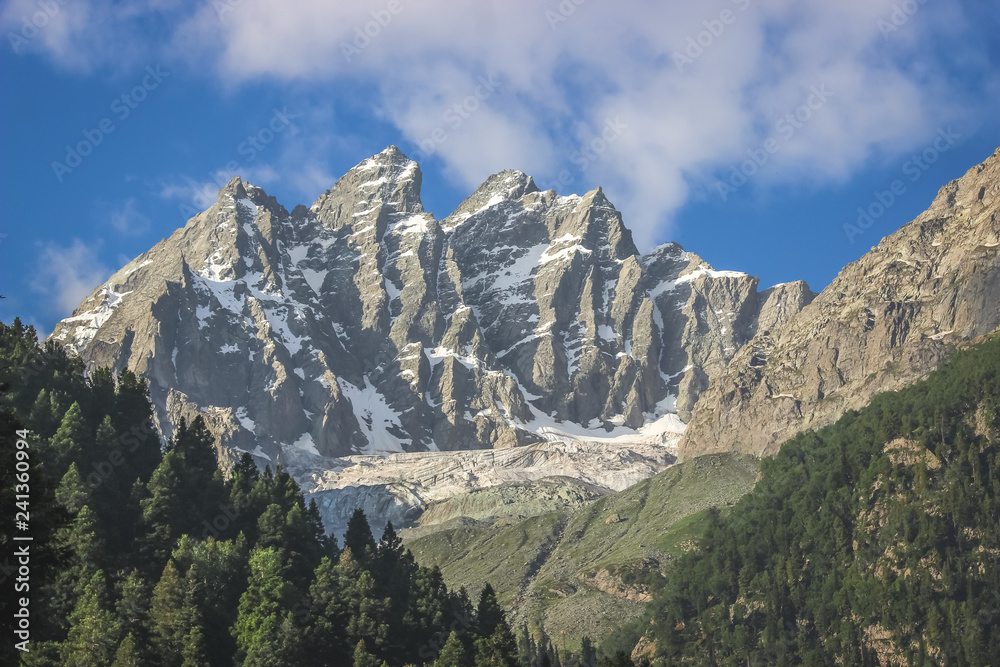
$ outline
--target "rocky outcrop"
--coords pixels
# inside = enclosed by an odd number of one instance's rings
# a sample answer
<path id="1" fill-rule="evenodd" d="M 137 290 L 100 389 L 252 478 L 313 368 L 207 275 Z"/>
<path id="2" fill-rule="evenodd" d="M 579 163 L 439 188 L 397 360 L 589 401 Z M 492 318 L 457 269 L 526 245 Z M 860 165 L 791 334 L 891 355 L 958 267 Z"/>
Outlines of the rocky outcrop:
<path id="1" fill-rule="evenodd" d="M 202 414 L 218 438 L 223 465 L 250 451 L 261 465 L 360 455 L 515 447 L 541 442 L 568 431 L 596 439 L 636 433 L 670 414 L 686 419 L 698 396 L 765 322 L 771 328 L 793 316 L 810 298 L 804 284 L 757 292 L 757 279 L 742 273 L 717 271 L 673 243 L 640 256 L 619 213 L 599 189 L 578 197 L 539 191 L 530 177 L 514 170 L 494 175 L 444 220 L 437 220 L 420 205 L 420 167 L 392 146 L 352 169 L 310 207 L 298 206 L 290 212 L 261 189 L 234 177 L 210 208 L 116 273 L 52 334 L 92 365 L 131 368 L 148 379 L 159 425 L 168 438 L 179 418 Z"/>
<path id="2" fill-rule="evenodd" d="M 399 529 L 418 524 L 425 527 L 462 517 L 477 521 L 534 516 L 545 511 L 578 507 L 605 493 L 623 490 L 671 466 L 677 460 L 671 452 L 680 436 L 680 429 L 647 438 L 628 436 L 600 441 L 574 441 L 567 435 L 563 440 L 537 443 L 516 448 L 446 452 L 403 453 L 386 456 L 352 456 L 340 459 L 325 459 L 301 455 L 292 460 L 290 470 L 310 497 L 316 500 L 329 533 L 342 534 L 353 511 L 359 507 L 366 511 L 377 534 L 389 520 Z"/>
<path id="3" fill-rule="evenodd" d="M 900 389 L 927 375 L 958 345 L 996 330 L 1000 323 L 1000 149 L 987 160 L 941 190 L 929 209 L 850 265 L 814 300 L 795 286 L 783 286 L 782 305 L 764 303 L 758 316 L 758 333 L 734 355 L 727 368 L 713 377 L 699 400 L 680 446 L 681 458 L 691 458 L 710 452 L 735 451 L 760 455 L 774 455 L 782 441 L 800 431 L 830 424 L 847 410 L 863 408 L 877 392 Z"/>

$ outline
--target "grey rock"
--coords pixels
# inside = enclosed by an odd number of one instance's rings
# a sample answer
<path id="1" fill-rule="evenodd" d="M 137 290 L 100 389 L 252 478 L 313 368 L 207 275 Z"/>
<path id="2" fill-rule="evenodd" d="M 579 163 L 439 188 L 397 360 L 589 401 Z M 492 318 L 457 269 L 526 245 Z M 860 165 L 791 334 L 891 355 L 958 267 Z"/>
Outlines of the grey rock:
<path id="1" fill-rule="evenodd" d="M 715 271 L 700 258 L 671 243 L 640 256 L 621 216 L 599 188 L 579 197 L 540 191 L 528 175 L 511 170 L 492 176 L 444 220 L 438 221 L 420 204 L 420 167 L 393 146 L 352 168 L 310 207 L 297 206 L 290 213 L 260 188 L 235 178 L 221 190 L 215 204 L 109 278 L 52 335 L 90 364 L 132 369 L 148 379 L 159 427 L 168 438 L 181 417 L 203 415 L 218 439 L 220 461 L 227 467 L 248 451 L 259 464 L 295 468 L 314 461 L 347 456 L 520 447 L 550 439 L 562 429 L 601 437 L 635 434 L 662 419 L 688 418 L 698 396 L 756 332 L 759 321 L 772 328 L 792 317 L 810 298 L 805 284 L 757 293 L 757 279 L 742 273 Z M 663 430 L 652 427 L 654 442 Z"/>
<path id="2" fill-rule="evenodd" d="M 878 392 L 900 389 L 928 375 L 957 346 L 994 331 L 1000 326 L 1000 149 L 987 160 L 942 188 L 928 210 L 884 239 L 865 256 L 844 268 L 833 282 L 813 300 L 803 286 L 792 284 L 769 290 L 758 316 L 758 333 L 736 352 L 725 371 L 708 375 L 709 387 L 701 394 L 679 449 L 684 459 L 712 452 L 735 451 L 757 455 L 773 455 L 784 440 L 803 430 L 818 428 L 837 420 L 846 410 L 863 408 Z"/>

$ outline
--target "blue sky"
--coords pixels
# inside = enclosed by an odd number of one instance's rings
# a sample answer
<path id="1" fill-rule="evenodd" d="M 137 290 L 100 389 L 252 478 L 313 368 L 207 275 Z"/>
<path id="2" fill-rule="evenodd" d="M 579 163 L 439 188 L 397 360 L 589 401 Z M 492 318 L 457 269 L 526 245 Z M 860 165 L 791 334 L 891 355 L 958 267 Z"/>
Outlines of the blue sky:
<path id="1" fill-rule="evenodd" d="M 785 0 L 717 0 L 707 3 L 582 0 L 449 2 L 445 0 L 381 0 L 352 2 L 239 0 L 116 2 L 109 0 L 10 0 L 0 5 L 2 158 L 0 234 L 0 320 L 20 316 L 46 333 L 114 270 L 159 241 L 212 201 L 219 186 L 235 172 L 277 197 L 288 208 L 311 203 L 346 170 L 392 143 L 422 164 L 424 206 L 442 218 L 492 172 L 517 168 L 564 195 L 603 186 L 644 250 L 673 239 L 718 267 L 760 275 L 763 285 L 803 278 L 818 292 L 848 263 L 927 207 L 939 187 L 989 156 L 1000 144 L 1000 6 L 994 1 L 878 0 L 826 3 Z M 866 229 L 855 227 L 860 208 L 875 213 Z"/>

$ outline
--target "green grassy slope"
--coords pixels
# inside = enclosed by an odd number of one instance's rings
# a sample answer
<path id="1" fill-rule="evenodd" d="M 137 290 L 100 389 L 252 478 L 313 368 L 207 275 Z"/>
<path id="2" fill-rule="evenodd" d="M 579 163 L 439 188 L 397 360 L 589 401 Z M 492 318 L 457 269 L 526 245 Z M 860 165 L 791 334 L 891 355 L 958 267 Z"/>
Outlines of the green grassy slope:
<path id="1" fill-rule="evenodd" d="M 439 565 L 449 586 L 465 586 L 474 592 L 489 581 L 497 591 L 502 603 L 515 611 L 515 624 L 541 628 L 573 650 L 585 634 L 598 641 L 610 630 L 639 616 L 649 595 L 657 593 L 676 558 L 691 548 L 705 522 L 697 520 L 712 508 L 726 509 L 749 491 L 759 475 L 756 461 L 737 455 L 711 455 L 677 465 L 620 493 L 609 495 L 577 510 L 546 513 L 505 527 L 457 528 L 422 537 L 407 544 L 421 565 Z"/>

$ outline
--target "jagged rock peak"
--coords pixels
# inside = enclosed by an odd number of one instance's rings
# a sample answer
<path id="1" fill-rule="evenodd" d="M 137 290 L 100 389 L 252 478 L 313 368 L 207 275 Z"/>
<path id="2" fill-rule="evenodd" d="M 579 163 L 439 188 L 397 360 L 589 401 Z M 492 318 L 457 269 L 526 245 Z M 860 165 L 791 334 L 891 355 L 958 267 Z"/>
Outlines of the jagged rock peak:
<path id="1" fill-rule="evenodd" d="M 507 447 L 540 441 L 565 428 L 585 438 L 617 435 L 646 438 L 653 423 L 679 422 L 710 378 L 751 337 L 762 304 L 754 277 L 715 270 L 676 244 L 666 244 L 641 258 L 622 217 L 598 187 L 582 196 L 542 192 L 523 171 L 502 171 L 490 177 L 442 224 L 421 208 L 419 166 L 392 146 L 349 169 L 310 209 L 296 207 L 291 216 L 262 190 L 236 177 L 221 190 L 218 203 L 114 276 L 53 334 L 92 363 L 132 368 L 149 379 L 158 419 L 168 435 L 178 418 L 206 414 L 226 461 L 247 450 L 263 461 L 291 463 L 354 454 Z M 794 294 L 768 308 L 779 320 L 802 301 Z"/>
<path id="2" fill-rule="evenodd" d="M 994 331 L 1000 326 L 1000 181 L 1000 149 L 982 163 L 943 187 L 927 211 L 880 241 L 873 250 L 843 269 L 835 280 L 814 299 L 804 284 L 792 283 L 760 293 L 768 296 L 759 318 L 759 335 L 738 351 L 723 373 L 717 374 L 700 398 L 679 449 L 686 459 L 718 451 L 737 451 L 758 455 L 774 455 L 783 441 L 802 430 L 819 428 L 836 420 L 844 411 L 863 408 L 876 393 L 903 388 L 931 372 L 958 345 Z"/>
<path id="3" fill-rule="evenodd" d="M 399 212 L 423 212 L 420 196 L 422 181 L 422 173 L 417 162 L 408 158 L 398 147 L 393 145 L 366 159 L 351 169 L 343 176 L 312 205 L 311 211 L 318 212 L 325 207 L 329 209 L 331 201 L 338 205 L 344 203 L 344 198 L 348 197 L 353 201 L 361 198 L 360 203 L 389 206 Z"/>
<path id="4" fill-rule="evenodd" d="M 494 207 L 519 201 L 525 196 L 539 191 L 532 178 L 522 172 L 513 170 L 506 170 L 492 175 L 471 195 L 462 202 L 442 223 L 442 228 L 446 231 L 451 231 L 471 217 Z"/>

